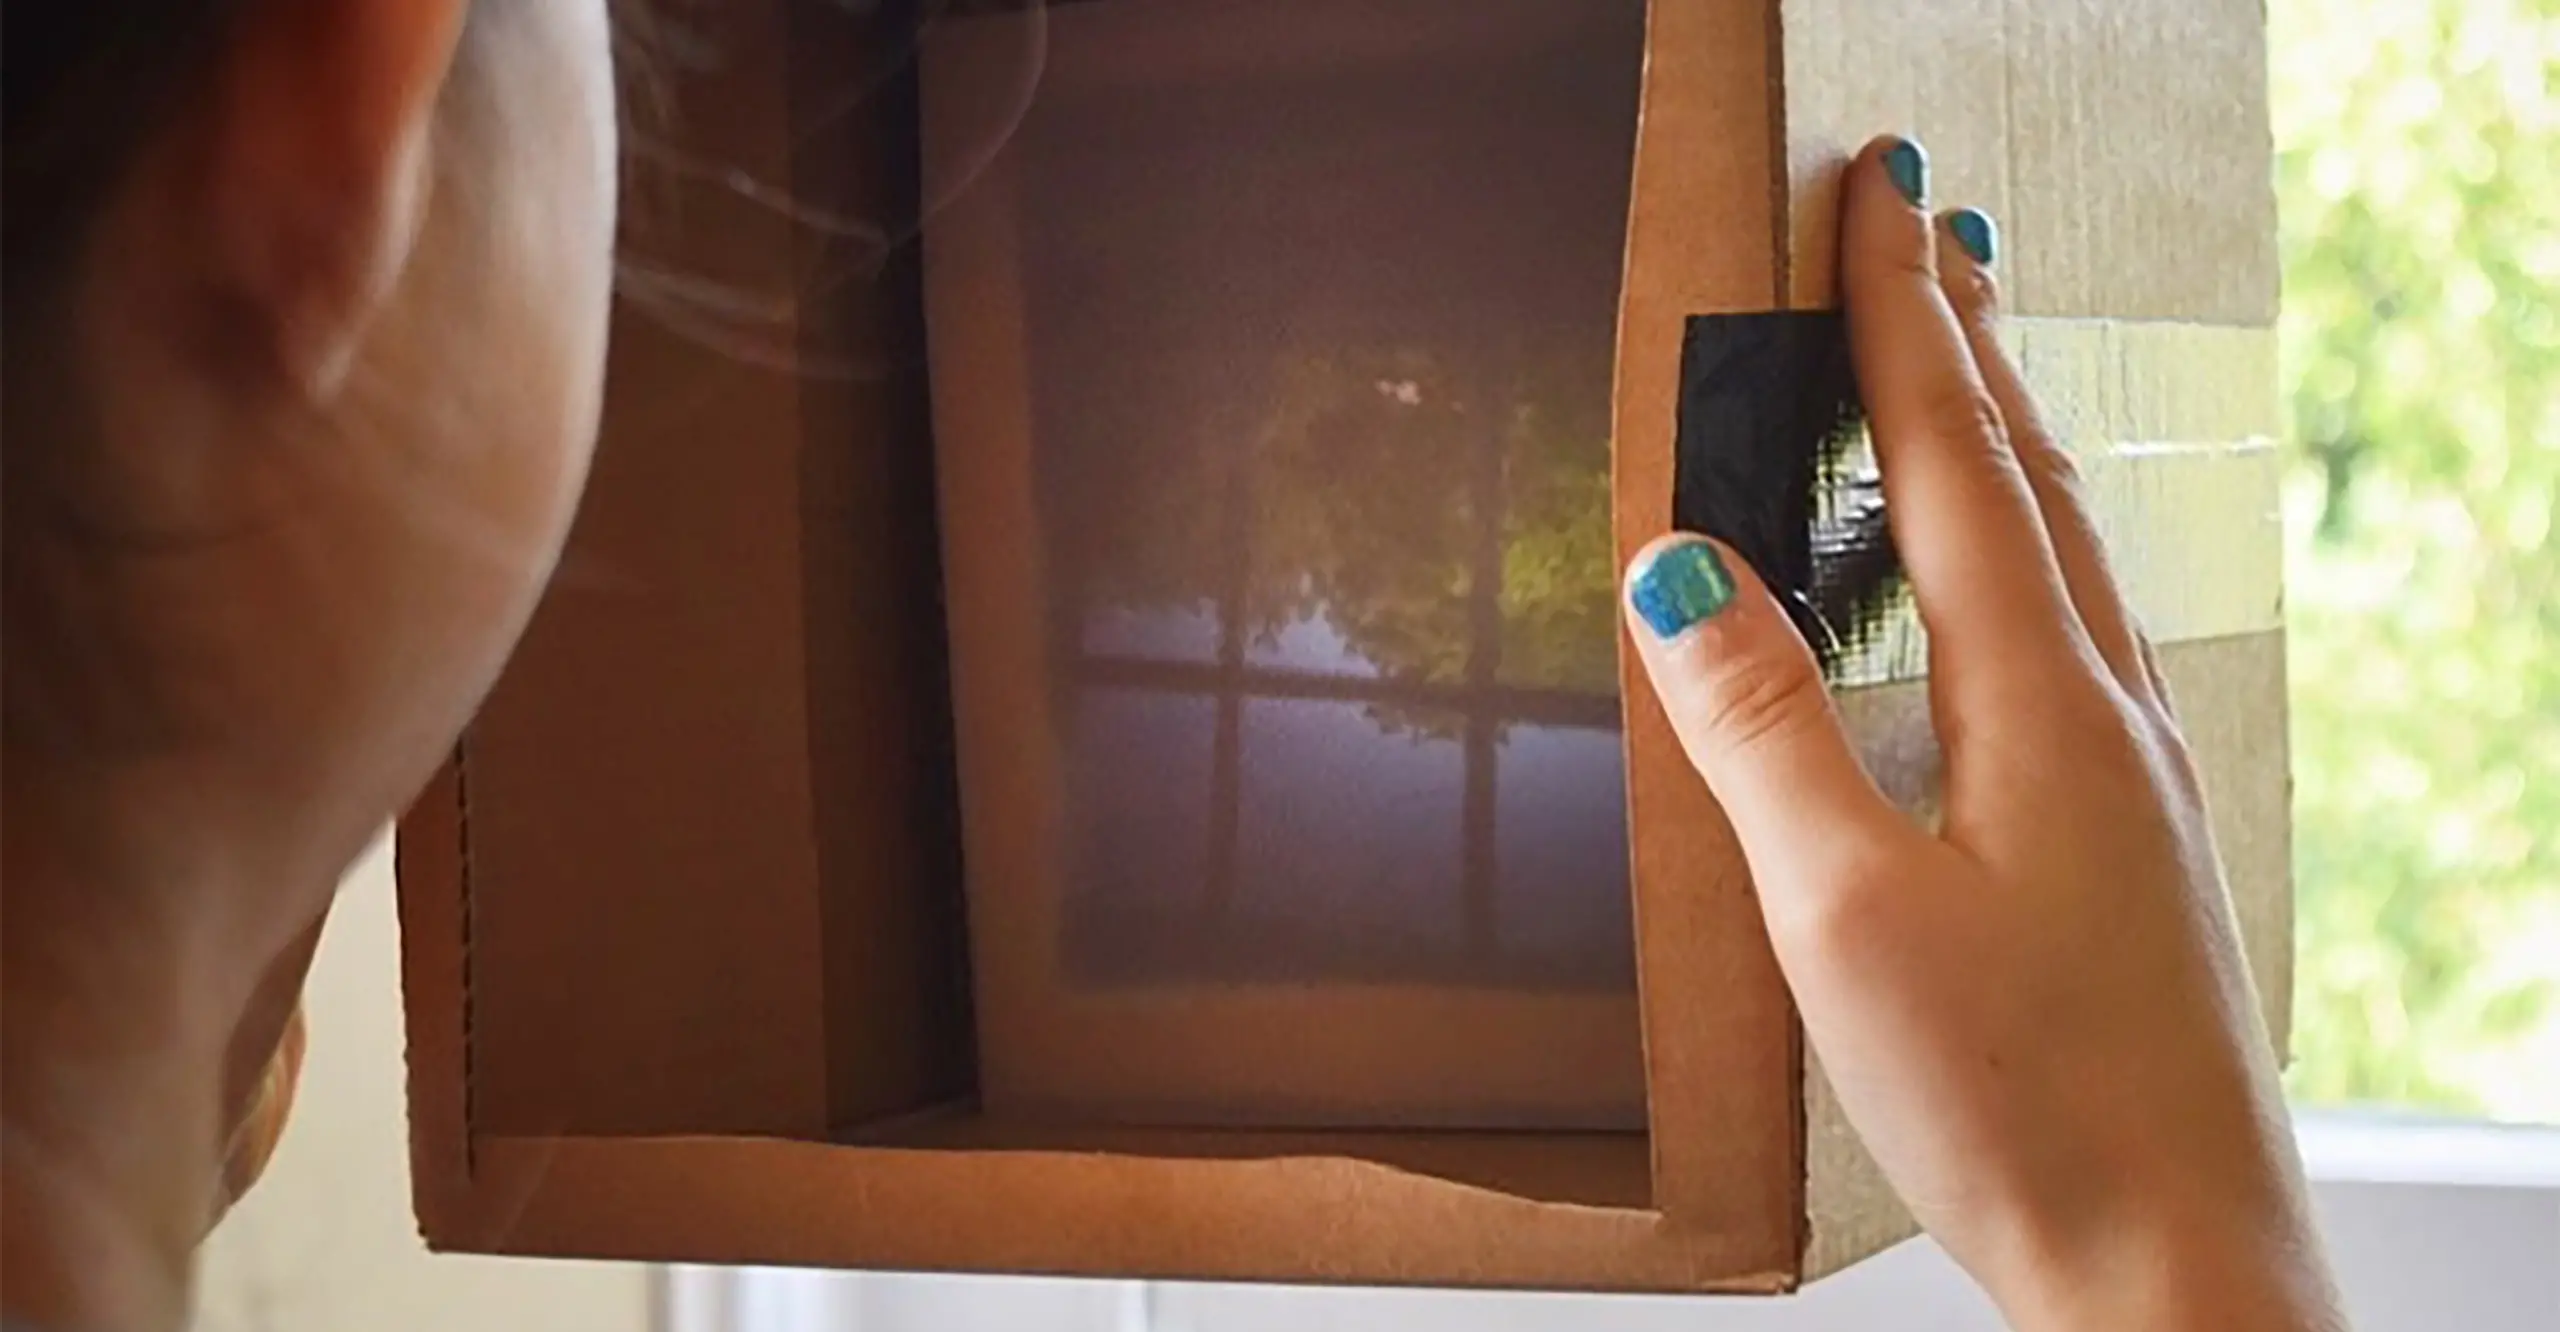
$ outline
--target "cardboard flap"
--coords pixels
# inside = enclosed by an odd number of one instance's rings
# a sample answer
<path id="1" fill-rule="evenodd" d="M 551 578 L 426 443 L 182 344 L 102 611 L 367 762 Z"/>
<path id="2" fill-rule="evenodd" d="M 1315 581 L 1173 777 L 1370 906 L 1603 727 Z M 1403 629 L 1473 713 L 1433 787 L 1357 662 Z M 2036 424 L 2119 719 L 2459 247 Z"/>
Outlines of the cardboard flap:
<path id="1" fill-rule="evenodd" d="M 866 87 L 862 115 L 847 115 L 838 45 L 880 40 L 850 15 L 754 4 L 724 15 L 715 63 L 667 65 L 651 88 L 624 219 L 623 259 L 634 275 L 615 311 L 606 407 L 589 490 L 553 587 L 460 752 L 461 892 L 469 1126 L 474 1132 L 767 1132 L 823 1137 L 834 1125 L 957 1093 L 971 1076 L 957 920 L 956 855 L 914 254 L 895 227 L 822 226 L 825 217 L 913 218 L 914 89 L 894 78 Z M 705 288 L 731 298 L 711 310 L 688 294 Z"/>
<path id="2" fill-rule="evenodd" d="M 870 1145 L 941 1150 L 1110 1154 L 1136 1158 L 1213 1161 L 1352 1160 L 1528 1199 L 1599 1208 L 1648 1210 L 1650 1198 L 1648 1151 L 1644 1135 L 1600 1133 L 1296 1132 L 1073 1126 L 992 1119 L 966 1111 L 861 1133 L 851 1140 Z"/>

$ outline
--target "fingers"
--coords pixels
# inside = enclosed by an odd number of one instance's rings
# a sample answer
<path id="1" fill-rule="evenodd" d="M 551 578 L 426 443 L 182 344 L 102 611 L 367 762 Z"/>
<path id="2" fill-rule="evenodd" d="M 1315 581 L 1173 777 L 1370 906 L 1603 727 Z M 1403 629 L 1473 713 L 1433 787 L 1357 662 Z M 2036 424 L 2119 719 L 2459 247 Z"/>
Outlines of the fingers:
<path id="1" fill-rule="evenodd" d="M 1934 242 L 1942 286 L 2034 498 L 2070 599 L 2090 642 L 2117 682 L 2136 698 L 2155 698 L 2138 624 L 2113 575 L 2104 546 L 2084 499 L 2077 464 L 2046 428 L 2033 397 L 1997 336 L 1999 288 L 1995 269 L 1999 236 L 1993 219 L 1977 210 L 1966 209 L 1945 215 Z"/>
<path id="2" fill-rule="evenodd" d="M 1925 161 L 1908 141 L 1887 138 L 1871 143 L 1850 168 L 1844 187 L 1841 266 L 1853 360 L 1871 424 L 1896 542 L 1932 641 L 1932 675 L 1960 698 L 1983 691 L 2006 700 L 2020 696 L 2019 672 L 2039 682 L 2057 660 L 2089 652 L 2028 482 L 2005 437 L 1998 407 L 1976 370 L 1971 350 L 1938 282 L 1931 222 L 1925 208 Z"/>
<path id="3" fill-rule="evenodd" d="M 1842 871 L 1870 862 L 1878 848 L 1922 835 L 1880 793 L 1860 764 L 1833 708 L 1810 652 L 1763 584 L 1737 556 L 1704 538 L 1674 535 L 1651 544 L 1631 565 L 1627 585 L 1628 617 L 1641 658 L 1687 753 L 1732 821 L 1763 894 L 1843 882 Z"/>

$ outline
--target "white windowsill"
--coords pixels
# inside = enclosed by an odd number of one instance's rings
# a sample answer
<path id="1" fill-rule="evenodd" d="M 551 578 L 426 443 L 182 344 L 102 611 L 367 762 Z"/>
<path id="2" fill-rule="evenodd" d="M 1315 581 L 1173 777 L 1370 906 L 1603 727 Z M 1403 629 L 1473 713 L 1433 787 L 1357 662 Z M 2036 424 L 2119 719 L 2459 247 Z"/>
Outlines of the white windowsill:
<path id="1" fill-rule="evenodd" d="M 2506 1124 L 2420 1117 L 2384 1111 L 2309 1109 L 2296 1111 L 2296 1137 L 2309 1177 L 2316 1182 L 2512 1188 L 2560 1190 L 2560 1126 Z"/>

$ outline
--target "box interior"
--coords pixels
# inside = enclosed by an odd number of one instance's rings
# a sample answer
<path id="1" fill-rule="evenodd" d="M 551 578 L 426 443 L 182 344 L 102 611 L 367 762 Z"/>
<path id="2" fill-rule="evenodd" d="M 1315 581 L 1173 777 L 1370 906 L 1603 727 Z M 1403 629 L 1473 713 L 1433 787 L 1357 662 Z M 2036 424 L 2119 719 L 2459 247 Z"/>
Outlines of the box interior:
<path id="1" fill-rule="evenodd" d="M 1608 502 L 1608 393 L 1643 23 L 1641 1 L 1512 0 L 1459 23 L 1427 3 L 1277 7 L 1212 0 L 1097 0 L 1038 15 L 970 16 L 1028 38 L 988 74 L 1036 82 L 1063 112 L 1041 123 L 1048 187 L 1024 304 L 1042 439 L 1049 638 L 1076 721 L 1063 748 L 1081 838 L 1058 954 L 1077 981 L 1110 990 L 1344 982 L 1622 995 L 1626 1059 L 1637 1059 Z M 1210 1127 L 1067 1113 L 990 1113 L 981 1094 L 940 550 L 975 537 L 938 521 L 925 281 L 945 164 L 924 160 L 917 65 L 887 62 L 853 114 L 822 114 L 842 88 L 795 71 L 787 136 L 753 124 L 748 102 L 697 113 L 686 134 L 782 142 L 802 214 L 914 220 L 864 244 L 782 223 L 752 200 L 694 200 L 651 217 L 657 264 L 740 286 L 803 293 L 781 369 L 627 300 L 618 320 L 603 449 L 561 583 L 463 752 L 468 1118 L 474 1132 L 513 1135 L 754 1135 L 951 1151 L 1101 1151 L 1172 1157 L 1352 1156 L 1543 1200 L 1640 1209 L 1651 1199 L 1647 1134 L 1562 1122 L 1319 1123 L 1230 1104 Z M 1167 19 L 1163 44 L 1115 43 L 1113 61 L 1049 64 L 1067 24 L 1117 7 Z M 1448 1031 L 1475 1059 L 1554 1060 L 1487 1031 Z M 1251 442 L 1252 478 L 1204 448 L 1210 436 Z"/>

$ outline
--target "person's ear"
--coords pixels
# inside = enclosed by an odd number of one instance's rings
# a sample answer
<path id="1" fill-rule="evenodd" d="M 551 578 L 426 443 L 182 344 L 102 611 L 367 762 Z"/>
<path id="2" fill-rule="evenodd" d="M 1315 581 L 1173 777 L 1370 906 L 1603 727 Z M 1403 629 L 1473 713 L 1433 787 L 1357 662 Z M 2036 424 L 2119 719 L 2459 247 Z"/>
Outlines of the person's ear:
<path id="1" fill-rule="evenodd" d="M 308 394 L 327 394 L 343 373 L 366 325 L 408 259 L 426 203 L 434 113 L 450 71 L 469 0 L 251 0 L 228 31 L 190 126 L 180 125 L 180 216 L 190 218 L 220 336 L 264 360 Z"/>

